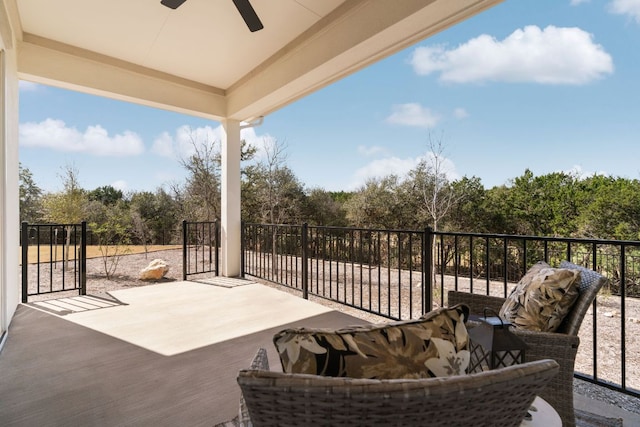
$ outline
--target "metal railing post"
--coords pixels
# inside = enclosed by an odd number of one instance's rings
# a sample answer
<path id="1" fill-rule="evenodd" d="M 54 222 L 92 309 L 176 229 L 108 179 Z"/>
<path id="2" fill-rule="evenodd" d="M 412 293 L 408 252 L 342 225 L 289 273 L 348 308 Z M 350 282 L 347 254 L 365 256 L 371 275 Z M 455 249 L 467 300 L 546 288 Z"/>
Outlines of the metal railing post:
<path id="1" fill-rule="evenodd" d="M 187 236 L 187 221 L 183 220 L 182 224 L 183 244 L 183 280 L 187 280 L 187 247 L 188 243 Z"/>
<path id="2" fill-rule="evenodd" d="M 246 234 L 245 227 L 245 222 L 241 221 L 241 254 L 241 264 L 240 277 L 245 279 L 245 241 L 246 237 L 245 232 Z"/>
<path id="3" fill-rule="evenodd" d="M 220 239 L 219 235 L 220 233 L 219 221 L 217 220 L 216 219 L 214 228 L 215 238 L 215 275 L 219 277 L 219 255 Z M 243 277 L 242 275 L 241 273 L 241 277 Z"/>
<path id="4" fill-rule="evenodd" d="M 86 221 L 81 221 L 81 230 L 80 265 L 80 295 L 86 295 L 87 291 L 86 287 L 87 281 L 87 276 L 86 272 L 87 268 L 87 225 Z"/>
<path id="5" fill-rule="evenodd" d="M 627 270 L 626 251 L 626 245 L 623 243 L 620 248 L 620 285 L 621 311 L 620 315 L 621 319 L 626 319 L 626 274 Z M 621 346 L 620 350 L 621 376 L 621 385 L 622 389 L 627 389 L 626 380 L 626 343 L 626 322 L 622 321 L 620 324 L 620 340 Z"/>
<path id="6" fill-rule="evenodd" d="M 432 310 L 433 302 L 432 303 L 433 287 L 433 279 L 432 275 L 433 267 L 433 240 L 434 236 L 432 227 L 426 227 L 424 234 L 424 245 L 423 249 L 424 253 L 423 259 L 424 264 L 423 273 L 425 276 L 423 284 L 425 282 L 424 291 L 424 313 L 428 312 Z"/>
<path id="7" fill-rule="evenodd" d="M 28 224 L 27 222 L 22 222 L 21 244 L 22 256 L 22 281 L 22 303 L 28 303 L 28 245 L 29 241 Z"/>
<path id="8" fill-rule="evenodd" d="M 301 240 L 302 252 L 302 284 L 303 298 L 308 300 L 308 248 L 307 250 L 308 242 L 308 224 L 303 222 L 302 229 L 302 236 Z"/>

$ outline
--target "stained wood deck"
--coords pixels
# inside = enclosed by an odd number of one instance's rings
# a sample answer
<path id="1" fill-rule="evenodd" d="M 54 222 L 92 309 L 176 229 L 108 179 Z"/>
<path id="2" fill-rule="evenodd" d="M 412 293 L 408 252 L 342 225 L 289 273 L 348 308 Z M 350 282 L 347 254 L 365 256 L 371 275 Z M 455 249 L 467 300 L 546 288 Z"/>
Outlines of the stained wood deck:
<path id="1" fill-rule="evenodd" d="M 114 292 L 123 305 L 59 315 L 27 305 L 20 305 L 9 328 L 7 340 L 0 356 L 0 426 L 210 426 L 233 418 L 238 411 L 239 391 L 236 381 L 237 371 L 248 366 L 258 347 L 268 348 L 271 368 L 279 368 L 279 362 L 271 338 L 276 332 L 288 326 L 339 327 L 365 323 L 358 319 L 262 285 L 239 283 L 244 286 L 222 286 L 190 282 L 176 282 Z"/>

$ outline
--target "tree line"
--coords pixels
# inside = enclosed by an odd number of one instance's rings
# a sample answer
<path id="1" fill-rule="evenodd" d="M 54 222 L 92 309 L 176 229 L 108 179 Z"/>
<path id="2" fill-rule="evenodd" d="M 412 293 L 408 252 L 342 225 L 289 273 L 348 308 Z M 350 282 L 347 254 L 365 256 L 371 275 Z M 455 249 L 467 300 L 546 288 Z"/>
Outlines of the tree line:
<path id="1" fill-rule="evenodd" d="M 255 148 L 242 143 L 242 217 L 244 221 L 275 224 L 302 224 L 350 227 L 419 230 L 427 227 L 447 231 L 628 240 L 640 240 L 640 180 L 600 175 L 581 177 L 571 173 L 557 172 L 536 176 L 528 169 L 504 185 L 486 189 L 478 176 L 449 181 L 443 169 L 442 142 L 430 143 L 430 154 L 405 176 L 390 175 L 368 181 L 355 191 L 327 191 L 321 188 L 307 188 L 286 164 L 286 146 L 275 141 L 265 141 L 264 149 L 258 157 Z M 32 223 L 76 223 L 87 221 L 91 230 L 102 238 L 102 242 L 124 244 L 162 244 L 179 242 L 182 221 L 212 221 L 220 218 L 221 162 L 219 143 L 199 144 L 193 141 L 194 153 L 180 162 L 187 173 L 184 182 L 170 184 L 152 191 L 133 191 L 125 193 L 111 186 L 103 186 L 88 191 L 79 185 L 79 171 L 73 166 L 64 166 L 60 178 L 64 188 L 56 192 L 44 192 L 38 186 L 31 171 L 20 166 L 20 219 Z"/>

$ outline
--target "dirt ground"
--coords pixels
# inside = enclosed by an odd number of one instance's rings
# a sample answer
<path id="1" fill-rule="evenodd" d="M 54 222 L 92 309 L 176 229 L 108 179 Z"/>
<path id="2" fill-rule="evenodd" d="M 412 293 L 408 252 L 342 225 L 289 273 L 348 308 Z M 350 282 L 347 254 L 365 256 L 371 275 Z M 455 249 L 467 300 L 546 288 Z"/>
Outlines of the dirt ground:
<path id="1" fill-rule="evenodd" d="M 601 292 L 598 298 L 596 319 L 598 341 L 597 364 L 599 378 L 617 384 L 621 383 L 621 361 L 622 357 L 620 348 L 621 326 L 624 320 L 626 343 L 625 361 L 626 365 L 626 387 L 640 391 L 640 341 L 634 337 L 640 336 L 640 301 L 628 297 L 624 309 L 620 303 L 620 298 Z M 101 257 L 87 259 L 87 294 L 109 297 L 109 291 L 151 285 L 158 282 L 143 281 L 138 278 L 141 270 L 156 258 L 162 259 L 169 264 L 170 270 L 161 282 L 182 280 L 182 249 L 156 250 L 145 253 L 123 255 L 119 260 L 116 271 L 111 280 L 105 277 L 105 260 Z M 579 380 L 575 380 L 575 388 L 576 392 L 610 403 L 636 413 L 640 413 L 640 399 L 636 398 Z M 590 375 L 592 371 L 593 314 L 590 309 L 580 331 L 581 344 L 576 361 L 576 370 Z M 311 300 L 372 322 L 382 322 L 384 318 L 320 298 L 309 297 Z M 261 282 L 267 285 L 298 295 L 298 291 L 282 287 L 269 282 Z M 37 282 L 37 271 L 30 266 L 29 271 L 30 283 Z M 51 299 L 47 297 L 31 297 L 30 302 L 39 299 Z M 55 294 L 61 297 L 67 295 Z M 42 278 L 45 272 L 41 271 Z"/>

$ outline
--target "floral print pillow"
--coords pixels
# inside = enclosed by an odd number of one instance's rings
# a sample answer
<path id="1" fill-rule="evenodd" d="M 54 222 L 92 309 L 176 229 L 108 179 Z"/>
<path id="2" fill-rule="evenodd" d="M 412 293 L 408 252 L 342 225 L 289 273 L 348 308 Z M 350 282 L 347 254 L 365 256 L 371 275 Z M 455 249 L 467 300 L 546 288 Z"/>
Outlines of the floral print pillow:
<path id="1" fill-rule="evenodd" d="M 519 282 L 506 299 L 499 313 L 502 318 L 510 322 L 519 328 L 533 331 L 552 332 L 556 331 L 575 303 L 579 295 L 579 285 L 581 280 L 580 271 L 575 269 L 553 268 L 542 261 L 533 266 Z"/>
<path id="2" fill-rule="evenodd" d="M 419 378 L 465 374 L 469 363 L 469 341 L 465 322 L 468 317 L 469 309 L 466 305 L 460 304 L 452 307 L 434 310 L 418 319 L 392 322 L 383 324 L 351 327 L 337 330 L 297 328 L 284 330 L 273 336 L 273 341 L 279 353 L 283 371 L 287 373 L 302 373 L 326 376 L 374 379 Z"/>

